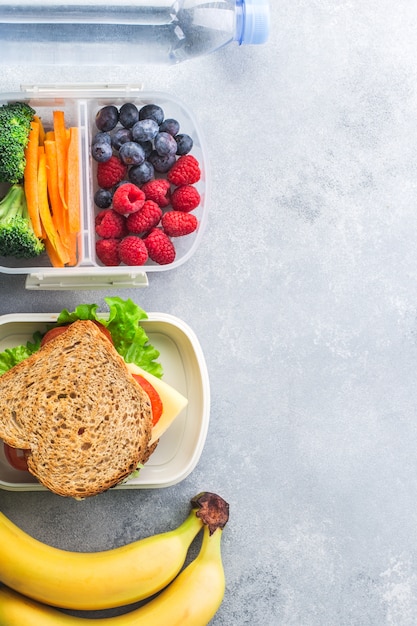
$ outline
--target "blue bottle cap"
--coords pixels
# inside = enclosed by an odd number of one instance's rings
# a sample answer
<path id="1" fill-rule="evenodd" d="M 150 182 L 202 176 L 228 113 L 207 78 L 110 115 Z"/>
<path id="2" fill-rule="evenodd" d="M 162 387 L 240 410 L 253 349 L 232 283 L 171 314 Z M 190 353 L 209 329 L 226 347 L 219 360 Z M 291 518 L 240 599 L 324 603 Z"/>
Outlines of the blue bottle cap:
<path id="1" fill-rule="evenodd" d="M 262 44 L 267 41 L 269 34 L 269 0 L 243 0 L 243 10 L 244 12 L 242 32 L 240 40 L 240 44 Z"/>

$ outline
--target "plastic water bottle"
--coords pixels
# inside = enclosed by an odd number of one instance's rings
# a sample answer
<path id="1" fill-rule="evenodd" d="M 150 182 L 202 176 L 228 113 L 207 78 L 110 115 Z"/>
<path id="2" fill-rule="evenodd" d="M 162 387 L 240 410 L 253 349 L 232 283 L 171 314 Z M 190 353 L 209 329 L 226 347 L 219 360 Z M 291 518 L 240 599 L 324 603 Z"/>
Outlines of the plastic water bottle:
<path id="1" fill-rule="evenodd" d="M 116 65 L 153 63 L 160 64 L 173 64 L 213 52 L 229 44 L 260 44 L 267 40 L 269 32 L 269 0 L 145 0 L 130 1 L 118 0 L 70 0 L 64 3 L 48 0 L 39 1 L 17 0 L 12 4 L 0 0 L 0 64 L 83 65 Z"/>

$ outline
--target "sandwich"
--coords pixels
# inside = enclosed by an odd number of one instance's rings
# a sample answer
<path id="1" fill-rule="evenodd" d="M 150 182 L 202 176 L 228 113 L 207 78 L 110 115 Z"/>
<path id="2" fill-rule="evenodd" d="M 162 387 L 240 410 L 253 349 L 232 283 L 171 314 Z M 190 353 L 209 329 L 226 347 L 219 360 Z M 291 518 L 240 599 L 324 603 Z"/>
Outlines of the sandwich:
<path id="1" fill-rule="evenodd" d="M 33 341 L 0 355 L 0 366 L 4 372 L 0 377 L 0 437 L 9 448 L 23 450 L 28 471 L 46 488 L 59 495 L 81 499 L 101 493 L 121 483 L 146 463 L 158 444 L 159 438 L 188 401 L 161 380 L 162 367 L 156 359 L 159 355 L 136 320 L 147 315 L 129 300 L 125 302 L 118 298 L 107 298 L 111 313 L 107 319 L 99 319 L 95 305 L 83 305 L 71 315 L 66 310 L 58 317 L 57 324 L 42 334 L 37 333 Z M 130 363 L 125 360 L 128 353 L 135 359 Z M 126 310 L 134 311 L 134 315 L 126 315 Z M 164 415 L 164 400 L 168 414 Z M 118 350 L 125 352 L 125 359 Z"/>

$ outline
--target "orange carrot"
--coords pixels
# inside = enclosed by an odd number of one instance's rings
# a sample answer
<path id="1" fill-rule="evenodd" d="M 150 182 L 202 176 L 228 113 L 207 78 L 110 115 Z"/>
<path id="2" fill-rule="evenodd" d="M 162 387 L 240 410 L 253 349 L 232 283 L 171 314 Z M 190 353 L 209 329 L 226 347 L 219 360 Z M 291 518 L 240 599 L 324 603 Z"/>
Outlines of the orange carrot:
<path id="1" fill-rule="evenodd" d="M 54 267 L 65 267 L 64 263 L 63 262 L 52 245 L 49 239 L 45 239 L 44 242 L 45 248 L 47 252 L 50 261 L 53 266 Z"/>
<path id="2" fill-rule="evenodd" d="M 57 149 L 58 177 L 59 190 L 62 202 L 65 208 L 67 208 L 66 199 L 66 181 L 67 159 L 68 146 L 67 131 L 65 124 L 65 119 L 64 112 L 59 110 L 53 110 L 53 127 Z"/>
<path id="3" fill-rule="evenodd" d="M 45 228 L 46 237 L 56 254 L 49 258 L 53 264 L 56 255 L 62 264 L 64 264 L 68 262 L 69 257 L 61 241 L 58 233 L 53 223 L 49 205 L 47 182 L 46 160 L 44 147 L 38 147 L 38 154 L 39 161 L 38 170 L 38 186 L 39 212 L 43 227 Z"/>
<path id="4" fill-rule="evenodd" d="M 55 135 L 54 131 L 50 130 L 49 130 L 45 132 L 45 135 L 44 140 L 50 140 L 54 141 L 55 139 Z"/>
<path id="5" fill-rule="evenodd" d="M 71 233 L 78 233 L 81 227 L 80 220 L 80 180 L 79 169 L 80 165 L 79 158 L 79 135 L 77 127 L 70 127 L 70 139 L 68 148 L 67 169 L 67 180 L 66 189 L 67 193 L 66 202 L 68 209 L 69 229 Z"/>
<path id="6" fill-rule="evenodd" d="M 73 233 L 69 233 L 69 245 L 68 249 L 69 259 L 67 264 L 70 266 L 75 266 L 77 263 L 77 248 L 78 234 Z"/>
<path id="7" fill-rule="evenodd" d="M 49 139 L 45 139 L 44 144 L 46 164 L 47 184 L 49 200 L 53 223 L 58 233 L 65 248 L 68 248 L 68 229 L 67 211 L 64 207 L 59 193 L 58 180 L 57 150 L 55 141 Z"/>
<path id="8" fill-rule="evenodd" d="M 45 131 L 42 120 L 39 116 L 35 114 L 33 118 L 34 121 L 39 124 L 39 145 L 43 145 L 45 137 Z"/>
<path id="9" fill-rule="evenodd" d="M 25 150 L 25 159 L 26 161 L 24 173 L 24 188 L 28 210 L 34 231 L 37 237 L 42 237 L 43 233 L 39 212 L 38 187 L 37 179 L 38 171 L 38 157 L 39 135 L 39 123 L 32 121 L 30 130 L 28 143 Z"/>

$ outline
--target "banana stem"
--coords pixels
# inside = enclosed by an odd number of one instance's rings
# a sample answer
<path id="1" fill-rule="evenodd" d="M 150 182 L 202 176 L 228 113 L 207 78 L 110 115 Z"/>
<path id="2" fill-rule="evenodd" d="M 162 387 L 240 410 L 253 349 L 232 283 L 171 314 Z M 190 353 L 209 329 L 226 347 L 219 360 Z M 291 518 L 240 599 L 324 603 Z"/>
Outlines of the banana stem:
<path id="1" fill-rule="evenodd" d="M 202 521 L 204 525 L 208 527 L 211 536 L 218 528 L 223 529 L 227 523 L 229 518 L 229 504 L 222 498 L 218 495 L 210 492 L 203 492 L 192 498 L 191 505 L 197 509 L 196 514 Z"/>

